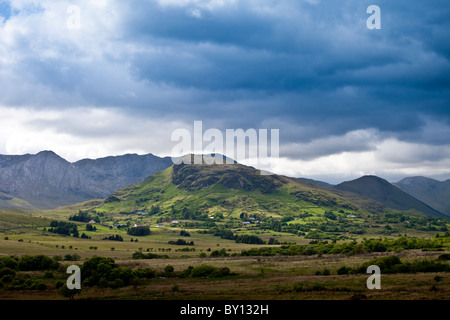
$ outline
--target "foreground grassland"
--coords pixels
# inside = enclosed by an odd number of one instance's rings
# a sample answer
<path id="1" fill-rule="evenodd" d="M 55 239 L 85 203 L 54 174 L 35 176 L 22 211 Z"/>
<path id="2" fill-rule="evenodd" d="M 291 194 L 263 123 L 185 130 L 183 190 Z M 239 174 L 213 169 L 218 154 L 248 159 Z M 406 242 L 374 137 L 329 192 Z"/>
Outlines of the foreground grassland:
<path id="1" fill-rule="evenodd" d="M 68 219 L 81 210 L 78 205 L 45 212 L 38 211 L 0 210 L 0 258 L 12 256 L 19 258 L 25 255 L 44 255 L 58 261 L 59 267 L 53 270 L 15 270 L 16 277 L 29 277 L 41 285 L 41 290 L 19 289 L 10 290 L 11 283 L 5 280 L 0 289 L 0 300 L 17 299 L 67 299 L 57 292 L 58 283 L 65 283 L 67 278 L 66 267 L 72 264 L 81 265 L 94 256 L 111 257 L 119 266 L 133 270 L 147 268 L 154 271 L 154 277 L 142 279 L 136 279 L 126 285 L 115 288 L 83 285 L 81 293 L 74 299 L 177 299 L 267 299 L 311 300 L 332 299 L 340 300 L 357 299 L 420 300 L 418 299 L 450 300 L 450 272 L 422 272 L 383 274 L 381 280 L 382 290 L 368 290 L 365 283 L 370 274 L 360 273 L 338 274 L 341 267 L 356 268 L 378 257 L 396 255 L 404 263 L 423 261 L 437 262 L 440 255 L 450 252 L 450 238 L 445 221 L 408 218 L 398 215 L 375 216 L 372 220 L 350 217 L 335 210 L 334 214 L 346 218 L 345 223 L 325 217 L 325 212 L 319 211 L 299 219 L 274 220 L 270 218 L 258 222 L 238 215 L 230 220 L 217 215 L 214 219 L 199 220 L 178 219 L 178 223 L 172 223 L 174 218 L 166 214 L 141 216 L 135 214 L 91 215 L 100 218 L 95 231 L 87 231 L 87 223 Z M 197 267 L 205 264 L 218 268 L 228 268 L 231 274 L 221 277 L 203 277 L 177 276 L 190 267 Z M 69 236 L 48 232 L 53 220 L 76 224 L 79 235 L 84 233 L 88 238 Z M 225 230 L 236 236 L 255 236 L 266 243 L 261 244 L 241 243 L 219 236 Z M 136 222 L 148 226 L 152 234 L 145 236 L 133 236 L 126 232 Z M 158 255 L 159 259 L 131 259 L 136 252 Z M 367 239 L 376 239 L 376 246 L 386 246 L 386 251 L 379 248 L 368 250 Z M 187 240 L 195 245 L 177 245 L 168 243 L 180 239 Z M 347 250 L 330 252 L 329 246 L 344 249 L 346 244 L 354 244 Z M 110 235 L 122 236 L 123 241 L 103 240 Z M 123 228 L 109 227 L 120 223 L 128 225 Z M 347 228 L 347 232 L 335 231 L 334 227 Z M 398 241 L 405 244 L 391 247 L 392 241 Z M 450 265 L 450 261 L 443 259 L 438 263 Z M 173 273 L 166 272 L 168 266 L 173 267 Z M 189 236 L 180 235 L 181 230 L 187 232 Z M 276 244 L 269 244 L 271 239 L 276 240 Z M 253 223 L 242 224 L 247 220 Z"/>
<path id="2" fill-rule="evenodd" d="M 134 268 L 144 268 L 149 267 L 161 273 L 167 265 L 172 265 L 176 273 L 190 266 L 205 264 L 228 268 L 239 275 L 220 278 L 183 278 L 159 275 L 153 278 L 128 286 L 116 289 L 92 287 L 83 287 L 81 293 L 75 299 L 144 299 L 148 300 L 159 299 L 260 299 L 275 300 L 280 299 L 297 300 L 312 299 L 316 300 L 325 299 L 347 300 L 352 299 L 383 299 L 404 300 L 431 299 L 435 300 L 450 299 L 450 278 L 448 273 L 387 274 L 381 277 L 381 290 L 369 290 L 366 286 L 367 274 L 336 275 L 336 271 L 342 266 L 355 266 L 381 255 L 376 254 L 349 257 L 345 256 L 316 256 L 264 257 L 188 258 L 176 258 L 165 260 L 120 260 L 119 265 Z M 0 290 L 0 299 L 63 299 L 54 287 L 58 280 L 65 281 L 64 266 L 53 272 L 55 278 L 47 279 L 42 271 L 22 272 L 30 274 L 45 283 L 47 287 L 45 291 L 31 290 Z M 432 259 L 436 258 L 437 252 L 412 251 L 398 254 L 402 261 L 412 261 L 423 258 Z M 316 271 L 330 270 L 330 275 L 315 275 Z"/>

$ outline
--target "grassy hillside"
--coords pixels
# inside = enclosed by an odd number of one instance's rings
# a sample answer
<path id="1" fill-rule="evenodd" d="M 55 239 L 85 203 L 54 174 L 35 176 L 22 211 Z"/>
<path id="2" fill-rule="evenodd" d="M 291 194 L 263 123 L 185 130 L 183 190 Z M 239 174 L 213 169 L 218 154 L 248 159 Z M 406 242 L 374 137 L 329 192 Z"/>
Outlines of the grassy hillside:
<path id="1" fill-rule="evenodd" d="M 25 209 L 30 210 L 35 209 L 35 206 L 27 201 L 10 195 L 2 192 L 0 192 L 0 208 L 7 209 L 14 209 L 12 208 Z"/>
<path id="2" fill-rule="evenodd" d="M 270 217 L 295 216 L 306 213 L 313 214 L 323 213 L 327 210 L 346 210 L 350 212 L 364 212 L 360 208 L 349 201 L 324 189 L 318 189 L 282 176 L 272 175 L 268 176 L 260 175 L 259 170 L 234 163 L 233 165 L 175 165 L 150 177 L 141 183 L 127 187 L 116 192 L 106 199 L 104 204 L 95 210 L 106 213 L 115 213 L 154 212 L 157 206 L 157 213 L 173 213 L 186 210 L 208 215 L 220 214 L 228 218 L 238 218 L 241 213 Z"/>

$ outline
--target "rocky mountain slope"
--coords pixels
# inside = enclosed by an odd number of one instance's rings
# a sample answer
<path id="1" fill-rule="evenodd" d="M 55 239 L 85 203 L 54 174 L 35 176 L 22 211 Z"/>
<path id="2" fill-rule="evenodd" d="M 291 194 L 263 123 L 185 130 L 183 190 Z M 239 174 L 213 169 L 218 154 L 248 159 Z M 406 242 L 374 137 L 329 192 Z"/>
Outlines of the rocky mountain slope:
<path id="1" fill-rule="evenodd" d="M 104 198 L 115 191 L 126 186 L 139 182 L 151 175 L 172 165 L 171 157 L 161 158 L 150 154 L 144 155 L 130 154 L 114 157 L 109 157 L 93 160 L 88 159 L 71 163 L 62 158 L 52 151 L 42 151 L 35 155 L 0 155 L 0 208 L 21 208 L 30 209 L 30 206 L 39 209 L 48 209 L 60 206 L 73 204 L 96 198 Z"/>

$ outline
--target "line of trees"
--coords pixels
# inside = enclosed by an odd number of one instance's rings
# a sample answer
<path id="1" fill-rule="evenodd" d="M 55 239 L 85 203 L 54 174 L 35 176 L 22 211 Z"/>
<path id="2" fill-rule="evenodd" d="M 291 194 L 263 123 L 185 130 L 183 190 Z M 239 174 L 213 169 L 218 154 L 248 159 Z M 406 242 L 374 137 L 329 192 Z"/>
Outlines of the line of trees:
<path id="1" fill-rule="evenodd" d="M 50 226 L 51 227 L 47 229 L 48 232 L 55 233 L 68 236 L 73 235 L 73 236 L 78 238 L 79 234 L 77 229 L 77 225 L 74 223 L 69 222 L 57 221 L 53 220 L 55 221 L 51 221 Z"/>

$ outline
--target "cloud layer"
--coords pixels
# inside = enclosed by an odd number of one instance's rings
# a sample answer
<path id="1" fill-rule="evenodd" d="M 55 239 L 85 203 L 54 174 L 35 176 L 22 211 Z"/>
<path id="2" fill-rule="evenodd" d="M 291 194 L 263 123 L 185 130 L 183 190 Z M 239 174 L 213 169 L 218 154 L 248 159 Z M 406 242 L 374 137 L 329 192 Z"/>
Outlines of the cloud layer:
<path id="1" fill-rule="evenodd" d="M 51 149 L 71 159 L 129 152 L 170 154 L 170 131 L 178 127 L 191 127 L 194 120 L 203 120 L 205 128 L 280 128 L 280 160 L 272 169 L 280 173 L 338 178 L 373 172 L 392 177 L 417 173 L 450 178 L 449 160 L 450 132 L 450 11 L 446 0 L 435 0 L 430 3 L 417 0 L 409 1 L 407 6 L 391 1 L 369 1 L 347 0 L 338 2 L 303 0 L 209 0 L 89 1 L 11 0 L 0 3 L 0 98 L 1 124 L 0 153 L 20 153 Z M 382 30 L 370 30 L 366 28 L 367 6 L 379 4 L 382 15 Z M 79 28 L 67 28 L 73 14 L 67 10 L 71 6 L 79 7 Z"/>

